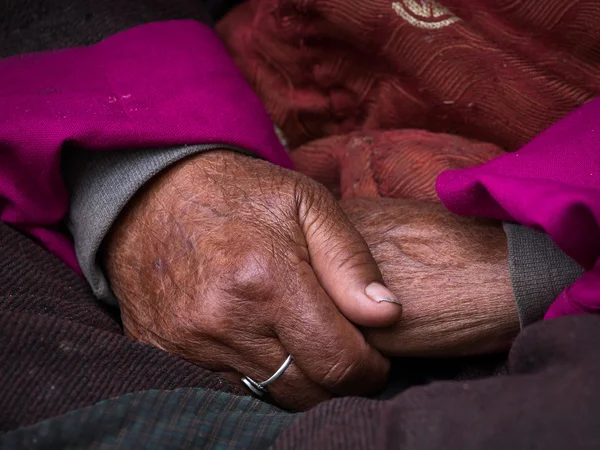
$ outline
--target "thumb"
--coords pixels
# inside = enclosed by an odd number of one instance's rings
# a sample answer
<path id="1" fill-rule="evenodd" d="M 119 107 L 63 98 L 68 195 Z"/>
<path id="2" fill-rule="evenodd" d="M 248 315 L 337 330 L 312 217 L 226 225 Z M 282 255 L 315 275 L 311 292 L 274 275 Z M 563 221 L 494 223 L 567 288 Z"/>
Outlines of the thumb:
<path id="1" fill-rule="evenodd" d="M 319 185 L 321 189 L 311 201 L 300 201 L 304 204 L 299 208 L 300 218 L 310 257 L 311 265 L 321 285 L 345 317 L 356 325 L 370 327 L 382 327 L 391 325 L 401 317 L 402 307 L 397 296 L 384 285 L 381 273 L 365 241 L 346 216 L 331 195 Z"/>

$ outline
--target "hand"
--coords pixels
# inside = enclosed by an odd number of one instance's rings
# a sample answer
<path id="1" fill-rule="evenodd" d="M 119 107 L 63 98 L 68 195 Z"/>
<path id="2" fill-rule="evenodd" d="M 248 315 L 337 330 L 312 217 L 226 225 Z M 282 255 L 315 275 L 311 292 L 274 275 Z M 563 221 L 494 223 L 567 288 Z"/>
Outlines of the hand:
<path id="1" fill-rule="evenodd" d="M 233 372 L 238 381 L 242 373 L 260 382 L 271 376 L 290 353 L 296 360 L 269 389 L 275 400 L 285 407 L 293 409 L 307 408 L 336 394 L 368 394 L 378 390 L 385 384 L 389 362 L 366 343 L 362 335 L 349 321 L 366 326 L 386 326 L 400 318 L 401 306 L 387 301 L 394 297 L 381 283 L 381 275 L 364 241 L 323 186 L 297 173 L 279 168 L 263 161 L 231 152 L 222 151 L 202 154 L 180 162 L 160 175 L 132 200 L 109 237 L 105 255 L 106 268 L 114 292 L 119 299 L 123 323 L 128 336 L 175 353 L 212 371 Z"/>
<path id="2" fill-rule="evenodd" d="M 509 274 L 506 238 L 500 223 L 456 216 L 448 212 L 440 205 L 413 201 L 386 199 L 350 199 L 339 202 L 347 215 L 364 237 L 383 274 L 386 285 L 399 294 L 403 309 L 402 319 L 389 328 L 363 330 L 368 342 L 387 356 L 417 356 L 448 357 L 491 353 L 507 350 L 519 330 L 519 322 Z"/>

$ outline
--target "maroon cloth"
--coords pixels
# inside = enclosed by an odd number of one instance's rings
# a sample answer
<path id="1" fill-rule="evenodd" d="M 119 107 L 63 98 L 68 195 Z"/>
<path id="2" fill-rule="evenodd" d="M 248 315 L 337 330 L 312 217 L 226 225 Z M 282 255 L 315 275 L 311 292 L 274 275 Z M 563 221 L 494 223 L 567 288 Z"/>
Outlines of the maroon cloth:
<path id="1" fill-rule="evenodd" d="M 506 150 L 515 150 L 574 109 L 600 94 L 600 3 L 596 0 L 567 1 L 563 0 L 399 0 L 249 0 L 234 10 L 219 23 L 217 28 L 234 58 L 265 104 L 274 121 L 282 128 L 292 148 L 317 138 L 360 130 L 412 128 L 453 134 L 494 144 Z"/>
<path id="2" fill-rule="evenodd" d="M 321 182 L 339 197 L 379 197 L 406 198 L 425 201 L 440 202 L 435 187 L 437 176 L 444 170 L 472 167 L 488 161 L 504 153 L 499 147 L 446 134 L 438 134 L 420 130 L 390 130 L 386 131 L 362 131 L 315 140 L 296 149 L 291 154 L 297 170 Z"/>

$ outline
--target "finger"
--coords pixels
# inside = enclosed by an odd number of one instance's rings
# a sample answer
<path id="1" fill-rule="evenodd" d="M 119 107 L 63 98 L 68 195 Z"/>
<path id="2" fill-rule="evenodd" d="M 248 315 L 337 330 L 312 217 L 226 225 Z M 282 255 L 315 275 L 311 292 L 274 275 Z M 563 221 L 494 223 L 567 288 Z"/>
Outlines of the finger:
<path id="1" fill-rule="evenodd" d="M 285 299 L 274 325 L 274 330 L 283 345 L 295 359 L 295 363 L 307 376 L 324 389 L 339 395 L 364 395 L 377 392 L 385 386 L 389 367 L 388 361 L 375 350 L 367 344 L 362 335 L 338 310 L 321 286 L 308 263 L 303 261 L 298 267 L 298 282 L 293 285 L 294 298 Z"/>
<path id="2" fill-rule="evenodd" d="M 324 289 L 340 310 L 350 321 L 358 325 L 372 327 L 388 326 L 396 322 L 402 314 L 402 308 L 398 299 L 384 284 L 381 273 L 364 240 L 349 221 L 335 201 L 323 188 L 317 190 L 314 201 L 305 201 L 308 206 L 300 209 L 300 216 L 312 266 L 317 277 Z"/>
<path id="3" fill-rule="evenodd" d="M 305 410 L 331 398 L 332 394 L 321 387 L 304 374 L 294 360 L 278 378 L 268 385 L 269 396 L 279 405 L 289 410 Z M 270 378 L 281 366 L 290 354 L 277 339 L 270 338 L 261 341 L 261 346 L 254 339 L 253 346 L 244 346 L 237 349 L 238 354 L 232 365 L 240 374 L 237 378 L 231 373 L 226 377 L 230 380 L 235 380 L 237 385 L 242 385 L 241 380 L 244 375 L 258 382 L 262 382 Z"/>

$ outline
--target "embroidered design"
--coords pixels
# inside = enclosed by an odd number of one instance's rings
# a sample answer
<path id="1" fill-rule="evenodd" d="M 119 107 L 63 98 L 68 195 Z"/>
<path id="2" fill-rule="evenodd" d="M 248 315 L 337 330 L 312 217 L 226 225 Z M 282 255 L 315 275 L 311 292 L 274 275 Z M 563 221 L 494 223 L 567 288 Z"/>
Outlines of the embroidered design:
<path id="1" fill-rule="evenodd" d="M 439 29 L 450 25 L 460 20 L 459 18 L 455 16 L 446 8 L 440 5 L 435 0 L 404 0 L 392 3 L 392 7 L 399 16 L 414 26 L 425 29 Z"/>

